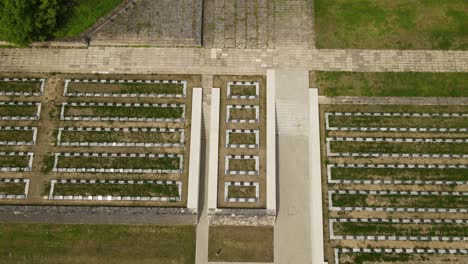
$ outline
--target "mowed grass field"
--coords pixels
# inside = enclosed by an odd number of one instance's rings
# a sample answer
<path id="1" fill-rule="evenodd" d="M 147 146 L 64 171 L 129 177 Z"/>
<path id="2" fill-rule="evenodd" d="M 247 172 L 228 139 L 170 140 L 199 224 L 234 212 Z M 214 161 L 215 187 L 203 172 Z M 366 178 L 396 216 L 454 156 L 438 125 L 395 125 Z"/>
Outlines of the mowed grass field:
<path id="1" fill-rule="evenodd" d="M 6 263 L 67 264 L 122 263 L 192 264 L 195 262 L 195 251 L 196 231 L 194 226 L 143 226 L 135 225 L 131 226 L 121 225 L 58 225 L 36 224 L 0 224 L 0 263 Z"/>
<path id="2" fill-rule="evenodd" d="M 257 227 L 235 226 L 211 226 L 209 232 L 209 261 L 218 262 L 274 262 L 274 250 L 273 246 L 274 242 L 274 229 L 271 227 Z"/>
<path id="3" fill-rule="evenodd" d="M 468 50 L 468 2 L 464 0 L 376 0 L 314 0 L 316 27 L 316 44 L 318 48 L 361 49 L 436 49 L 447 50 L 451 49 Z"/>
<path id="4" fill-rule="evenodd" d="M 99 19 L 117 7 L 124 0 L 101 0 L 97 1 L 93 0 L 76 0 L 69 4 L 68 4 L 66 13 L 58 20 L 58 28 L 54 35 L 57 38 L 71 38 L 79 35 L 94 24 Z"/>
<path id="5" fill-rule="evenodd" d="M 468 73 L 422 73 L 406 72 L 394 73 L 390 72 L 380 73 L 370 72 L 366 73 L 360 72 L 316 72 L 311 74 L 311 87 L 318 87 L 322 94 L 329 96 L 412 96 L 435 97 L 468 97 Z"/>

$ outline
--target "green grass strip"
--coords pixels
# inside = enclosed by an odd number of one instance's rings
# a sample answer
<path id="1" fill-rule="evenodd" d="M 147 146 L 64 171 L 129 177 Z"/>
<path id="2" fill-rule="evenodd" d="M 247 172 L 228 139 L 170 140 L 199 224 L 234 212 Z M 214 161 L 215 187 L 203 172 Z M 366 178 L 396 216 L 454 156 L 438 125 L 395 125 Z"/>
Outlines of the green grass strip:
<path id="1" fill-rule="evenodd" d="M 234 171 L 255 171 L 256 169 L 256 161 L 253 159 L 230 159 L 229 162 L 229 168 L 227 169 Z"/>
<path id="2" fill-rule="evenodd" d="M 256 196 L 256 187 L 254 186 L 228 186 L 228 198 L 255 198 Z"/>
<path id="3" fill-rule="evenodd" d="M 178 185 L 172 184 L 153 184 L 149 183 L 139 184 L 98 184 L 100 183 L 92 184 L 60 184 L 54 184 L 54 195 L 65 195 L 63 196 L 71 195 L 94 196 L 99 195 L 108 196 L 106 195 L 115 196 L 146 197 L 179 197 Z"/>
<path id="4" fill-rule="evenodd" d="M 468 73 L 414 73 L 410 72 L 400 73 L 371 73 L 349 72 L 316 72 L 315 87 L 319 87 L 327 96 L 411 96 L 436 97 L 468 97 L 468 89 L 466 89 L 466 83 L 468 83 Z"/>
<path id="5" fill-rule="evenodd" d="M 468 154 L 468 143 L 455 143 L 417 142 L 359 142 L 337 141 L 332 141 L 330 144 L 331 152 L 336 153 L 407 153 L 442 154 Z"/>
<path id="6" fill-rule="evenodd" d="M 23 195 L 25 192 L 25 183 L 0 183 L 0 194 L 5 195 Z"/>
<path id="7" fill-rule="evenodd" d="M 177 157 L 173 158 L 167 157 L 160 158 L 138 157 L 72 157 L 68 157 L 60 156 L 58 160 L 58 168 L 93 168 L 116 169 L 154 169 L 171 170 L 180 169 L 179 164 L 180 159 Z"/>
<path id="8" fill-rule="evenodd" d="M 256 94 L 256 86 L 254 85 L 232 85 L 230 86 L 231 90 L 230 89 L 231 95 L 237 96 L 235 95 L 242 96 L 255 96 Z"/>
<path id="9" fill-rule="evenodd" d="M 79 36 L 83 32 L 94 24 L 97 20 L 105 15 L 111 11 L 119 5 L 123 0 L 103 0 L 99 1 L 87 0 L 79 0 L 75 1 L 64 18 L 58 21 L 58 26 L 57 31 L 53 34 L 57 38 L 67 38 Z"/>
<path id="10" fill-rule="evenodd" d="M 0 257 L 4 263 L 12 264 L 29 263 L 48 263 L 52 264 L 77 263 L 95 264 L 100 263 L 117 263 L 121 264 L 144 263 L 184 264 L 195 263 L 196 226 L 172 225 L 168 226 L 158 225 L 91 225 L 81 224 L 77 225 L 55 224 L 12 224 L 0 224 Z"/>
<path id="11" fill-rule="evenodd" d="M 468 225 L 464 224 L 436 223 L 426 224 L 420 223 L 416 224 L 384 223 L 354 223 L 348 222 L 344 223 L 334 222 L 334 231 L 335 235 L 380 236 L 435 236 L 458 237 L 463 237 L 468 236 Z"/>
<path id="12" fill-rule="evenodd" d="M 62 131 L 61 140 L 63 142 L 97 142 L 101 143 L 108 142 L 141 143 L 180 143 L 181 139 L 181 132 L 141 132 L 103 131 L 85 131 L 81 132 L 73 131 Z"/>
<path id="13" fill-rule="evenodd" d="M 132 118 L 136 117 L 143 118 L 182 118 L 183 114 L 183 107 L 127 107 L 105 106 L 69 106 L 65 108 L 65 116 L 88 116 L 105 117 L 122 118 L 127 117 Z"/>
<path id="14" fill-rule="evenodd" d="M 332 167 L 332 179 L 361 180 L 410 180 L 445 181 L 468 181 L 468 169 L 445 168 L 441 169 L 437 168 L 374 168 L 342 168 Z"/>
<path id="15" fill-rule="evenodd" d="M 412 127 L 435 128 L 464 128 L 468 127 L 468 117 L 386 117 L 364 116 L 329 116 L 329 125 L 333 127 Z"/>
<path id="16" fill-rule="evenodd" d="M 466 196 L 433 195 L 381 195 L 359 194 L 333 194 L 332 196 L 333 206 L 338 207 L 401 207 L 424 208 L 468 208 L 468 197 Z"/>
<path id="17" fill-rule="evenodd" d="M 183 94 L 183 89 L 184 85 L 177 83 L 112 83 L 114 84 L 106 83 L 78 83 L 70 82 L 68 86 L 68 93 L 107 93 L 130 94 Z"/>
<path id="18" fill-rule="evenodd" d="M 15 167 L 21 168 L 25 168 L 29 166 L 29 156 L 0 156 L 0 167 L 10 167 L 17 168 Z"/>
<path id="19" fill-rule="evenodd" d="M 0 130 L 0 142 L 3 141 L 15 141 L 24 142 L 22 141 L 28 142 L 33 140 L 33 133 L 35 133 L 31 130 Z"/>
<path id="20" fill-rule="evenodd" d="M 252 144 L 256 144 L 256 137 L 255 133 L 238 133 L 233 132 L 229 133 L 229 144 L 247 144 L 251 145 Z"/>
<path id="21" fill-rule="evenodd" d="M 17 116 L 26 117 L 35 116 L 37 111 L 37 106 L 33 105 L 34 106 L 24 105 L 0 105 L 0 116 Z"/>
<path id="22" fill-rule="evenodd" d="M 41 83 L 36 81 L 0 81 L 0 92 L 14 92 L 31 93 L 40 92 Z"/>

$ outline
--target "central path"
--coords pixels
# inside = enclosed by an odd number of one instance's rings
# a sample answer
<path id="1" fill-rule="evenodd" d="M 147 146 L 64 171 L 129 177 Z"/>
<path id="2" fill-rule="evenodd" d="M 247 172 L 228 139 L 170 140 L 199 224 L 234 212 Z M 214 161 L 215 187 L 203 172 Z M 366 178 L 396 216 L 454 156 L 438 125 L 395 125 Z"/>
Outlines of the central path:
<path id="1" fill-rule="evenodd" d="M 276 102 L 278 134 L 277 138 L 278 156 L 278 182 L 279 190 L 278 215 L 275 227 L 275 263 L 287 264 L 306 263 L 311 263 L 310 241 L 309 206 L 309 151 L 308 136 L 309 124 L 308 120 L 309 112 L 308 71 L 304 70 L 276 70 Z"/>

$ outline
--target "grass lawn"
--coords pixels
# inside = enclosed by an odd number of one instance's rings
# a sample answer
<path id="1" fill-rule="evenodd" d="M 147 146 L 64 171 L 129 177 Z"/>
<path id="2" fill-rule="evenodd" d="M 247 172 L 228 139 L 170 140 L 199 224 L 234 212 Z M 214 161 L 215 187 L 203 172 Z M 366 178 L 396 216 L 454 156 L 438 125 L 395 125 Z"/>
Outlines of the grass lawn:
<path id="1" fill-rule="evenodd" d="M 128 107 L 118 106 L 66 106 L 65 109 L 65 116 L 83 116 L 100 117 L 123 118 L 127 117 L 132 118 L 138 117 L 139 118 L 182 118 L 184 111 L 182 107 L 164 107 L 152 106 L 148 107 L 138 106 L 132 106 Z"/>
<path id="2" fill-rule="evenodd" d="M 147 264 L 151 263 L 166 264 L 191 264 L 195 262 L 195 251 L 196 231 L 194 226 L 145 226 L 135 225 L 131 226 L 123 225 L 57 225 L 35 224 L 0 224 L 0 255 L 2 262 L 12 264 L 16 263 L 79 264 L 84 263 L 88 264 L 107 263 L 132 263 Z"/>
<path id="3" fill-rule="evenodd" d="M 462 236 L 468 236 L 468 227 L 463 224 L 434 223 L 428 224 L 407 224 L 385 223 L 354 223 L 348 222 L 346 223 L 334 223 L 334 231 L 336 235 L 355 235 L 378 236 L 386 235 L 387 236 L 447 236 L 451 237 Z"/>
<path id="4" fill-rule="evenodd" d="M 25 193 L 25 183 L 2 183 L 4 182 L 0 183 L 0 194 L 7 195 L 20 195 Z"/>
<path id="5" fill-rule="evenodd" d="M 35 115 L 37 111 L 37 106 L 35 105 L 29 106 L 31 105 L 0 105 L 0 116 L 35 116 Z"/>
<path id="6" fill-rule="evenodd" d="M 73 131 L 62 131 L 61 141 L 64 142 L 115 142 L 138 143 L 179 143 L 181 140 L 181 132 L 133 132 L 111 131 L 85 131 L 81 132 Z"/>
<path id="7" fill-rule="evenodd" d="M 56 184 L 54 187 L 54 195 L 65 195 L 63 196 L 72 195 L 95 196 L 99 195 L 108 196 L 108 195 L 115 196 L 145 197 L 179 197 L 179 193 L 178 186 L 174 184 L 153 184 L 149 183 L 141 184 L 78 184 L 68 183 L 66 184 Z"/>
<path id="8" fill-rule="evenodd" d="M 426 142 L 422 143 L 400 142 L 356 142 L 336 141 L 332 141 L 330 144 L 331 152 L 336 153 L 408 153 L 441 154 L 468 154 L 468 144 L 464 143 L 444 143 Z"/>
<path id="9" fill-rule="evenodd" d="M 58 160 L 58 168 L 92 168 L 125 169 L 165 169 L 169 170 L 174 169 L 179 169 L 180 163 L 180 157 L 157 157 L 153 158 L 147 157 L 70 157 L 60 156 Z"/>
<path id="10" fill-rule="evenodd" d="M 254 159 L 230 159 L 229 162 L 229 168 L 227 169 L 234 171 L 255 171 L 256 169 L 256 160 Z"/>
<path id="11" fill-rule="evenodd" d="M 274 229 L 270 227 L 220 226 L 212 226 L 209 230 L 209 261 L 243 262 L 273 262 L 274 254 L 273 244 L 274 234 Z"/>
<path id="12" fill-rule="evenodd" d="M 467 87 L 468 79 L 468 73 L 413 73 L 409 72 L 401 73 L 374 73 L 346 72 L 315 72 L 311 77 L 313 87 L 318 87 L 322 94 L 329 96 L 414 96 L 453 97 L 468 97 L 468 91 Z"/>
<path id="13" fill-rule="evenodd" d="M 93 25 L 97 20 L 105 15 L 111 11 L 120 4 L 124 0 L 102 0 L 98 1 L 90 0 L 75 0 L 75 4 L 69 8 L 68 12 L 63 18 L 59 20 L 58 30 L 54 33 L 55 38 L 71 38 L 79 36 L 83 32 Z"/>
<path id="14" fill-rule="evenodd" d="M 466 255 L 454 254 L 427 254 L 389 253 L 339 253 L 339 264 L 353 264 L 376 263 L 467 263 L 468 258 Z"/>
<path id="15" fill-rule="evenodd" d="M 330 116 L 329 119 L 330 126 L 335 127 L 404 127 L 402 128 L 411 127 L 436 128 L 466 128 L 468 123 L 468 117 L 438 117 L 434 116 L 428 117 L 421 117 L 401 116 L 397 117 L 383 116 L 378 117 L 376 116 Z"/>
<path id="16" fill-rule="evenodd" d="M 466 0 L 390 0 L 316 0 L 314 3 L 315 9 L 317 40 L 316 44 L 318 48 L 359 49 L 440 49 L 444 50 L 453 49 L 468 50 L 468 6 Z"/>
<path id="17" fill-rule="evenodd" d="M 0 92 L 28 92 L 32 93 L 36 92 L 40 92 L 41 83 L 39 82 L 25 81 L 0 81 Z"/>
<path id="18" fill-rule="evenodd" d="M 21 168 L 28 167 L 29 160 L 29 156 L 0 156 L 0 167 L 19 167 Z"/>
<path id="19" fill-rule="evenodd" d="M 403 207 L 426 208 L 467 208 L 468 204 L 468 197 L 466 196 L 433 195 L 383 195 L 358 194 L 333 194 L 332 198 L 333 206 L 338 207 Z"/>
<path id="20" fill-rule="evenodd" d="M 5 141 L 24 141 L 28 142 L 33 140 L 33 131 L 31 130 L 0 130 L 0 142 Z"/>
<path id="21" fill-rule="evenodd" d="M 173 83 L 121 83 L 123 84 L 113 83 L 115 84 L 77 83 L 71 82 L 68 86 L 68 92 L 83 93 L 105 93 L 128 94 L 183 94 L 183 84 Z"/>
<path id="22" fill-rule="evenodd" d="M 433 168 L 429 169 L 425 168 L 411 168 L 413 169 L 405 168 L 332 168 L 332 179 L 342 179 L 355 180 L 370 179 L 377 180 L 375 179 L 394 180 L 438 180 L 461 181 L 468 181 L 468 169 L 463 169 L 447 168 L 441 169 Z"/>

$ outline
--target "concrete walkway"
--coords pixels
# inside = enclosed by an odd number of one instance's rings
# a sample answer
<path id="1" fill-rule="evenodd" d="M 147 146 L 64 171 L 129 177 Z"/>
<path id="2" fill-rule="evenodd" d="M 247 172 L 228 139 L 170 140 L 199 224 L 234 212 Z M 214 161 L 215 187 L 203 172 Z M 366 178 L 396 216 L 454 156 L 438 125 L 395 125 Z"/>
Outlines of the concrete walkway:
<path id="1" fill-rule="evenodd" d="M 139 73 L 218 74 L 264 74 L 267 68 L 302 68 L 310 70 L 339 71 L 393 71 L 468 72 L 468 51 L 408 51 L 386 50 L 323 50 L 294 48 L 262 49 L 218 49 L 196 48 L 142 48 L 120 47 L 92 47 L 88 49 L 47 49 L 37 48 L 15 49 L 0 49 L 0 71 L 55 72 L 84 73 Z"/>
<path id="2" fill-rule="evenodd" d="M 275 263 L 287 264 L 312 263 L 311 256 L 310 226 L 309 217 L 310 213 L 309 200 L 309 155 L 308 134 L 309 126 L 308 117 L 309 113 L 308 72 L 304 70 L 276 70 L 276 100 L 278 135 L 277 141 L 278 153 L 278 204 L 278 214 L 275 229 Z"/>

